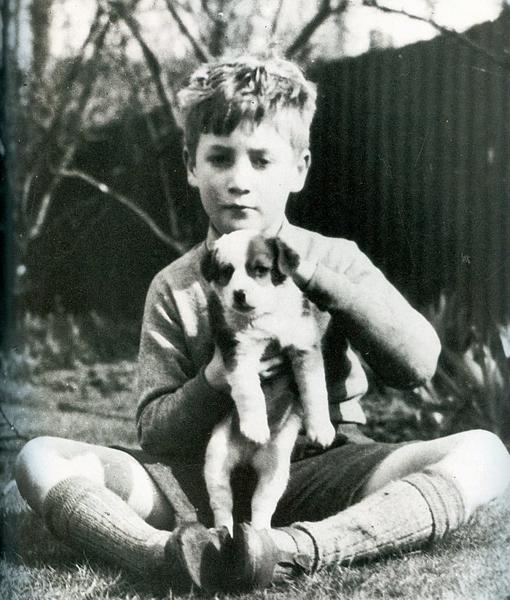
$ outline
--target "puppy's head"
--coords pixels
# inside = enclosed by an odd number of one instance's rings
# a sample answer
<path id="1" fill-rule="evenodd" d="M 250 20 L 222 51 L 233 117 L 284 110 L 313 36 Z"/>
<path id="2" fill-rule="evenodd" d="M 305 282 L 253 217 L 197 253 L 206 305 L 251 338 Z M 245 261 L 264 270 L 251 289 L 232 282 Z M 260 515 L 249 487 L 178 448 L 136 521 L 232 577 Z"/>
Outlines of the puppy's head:
<path id="1" fill-rule="evenodd" d="M 215 242 L 212 249 L 206 252 L 201 265 L 201 269 L 205 279 L 210 282 L 224 308 L 253 317 L 272 312 L 278 304 L 282 289 L 292 282 L 289 276 L 298 258 L 280 239 L 268 238 L 255 231 L 247 230 L 240 230 L 223 236 Z"/>

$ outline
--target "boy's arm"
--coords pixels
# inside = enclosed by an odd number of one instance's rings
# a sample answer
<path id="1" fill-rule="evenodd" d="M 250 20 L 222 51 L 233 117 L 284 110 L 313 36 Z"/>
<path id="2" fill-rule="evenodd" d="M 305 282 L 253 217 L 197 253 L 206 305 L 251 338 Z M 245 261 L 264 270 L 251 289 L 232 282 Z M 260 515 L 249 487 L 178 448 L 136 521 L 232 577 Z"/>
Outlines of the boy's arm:
<path id="1" fill-rule="evenodd" d="M 184 455 L 189 457 L 202 455 L 211 431 L 231 407 L 231 402 L 227 395 L 213 388 L 204 377 L 204 367 L 197 371 L 188 354 L 180 320 L 169 291 L 156 279 L 150 287 L 147 297 L 142 329 L 138 362 L 138 381 L 139 401 L 136 417 L 140 445 L 147 451 L 154 454 Z M 204 357 L 205 364 L 210 357 Z"/>
<path id="2" fill-rule="evenodd" d="M 371 367 L 389 385 L 402 388 L 418 386 L 433 377 L 441 347 L 436 331 L 421 314 L 413 308 L 397 290 L 358 248 L 355 243 L 344 240 L 334 240 L 337 244 L 335 251 L 343 254 L 338 261 L 331 259 L 335 252 L 329 254 L 329 260 L 317 263 L 302 259 L 294 275 L 295 281 L 318 307 L 340 318 L 345 334 Z"/>

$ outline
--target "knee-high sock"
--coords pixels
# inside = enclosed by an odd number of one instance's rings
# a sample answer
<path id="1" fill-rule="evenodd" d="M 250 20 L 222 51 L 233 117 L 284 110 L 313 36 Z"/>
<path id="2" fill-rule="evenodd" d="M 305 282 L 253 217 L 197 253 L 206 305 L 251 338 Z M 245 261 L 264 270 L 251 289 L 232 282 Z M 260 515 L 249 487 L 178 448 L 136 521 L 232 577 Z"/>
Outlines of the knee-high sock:
<path id="1" fill-rule="evenodd" d="M 61 481 L 50 490 L 45 500 L 43 508 L 43 517 L 47 526 L 56 537 L 71 547 L 91 553 L 96 556 L 137 573 L 145 575 L 162 570 L 166 566 L 170 577 L 172 565 L 168 564 L 169 557 L 165 555 L 165 547 L 171 536 L 170 532 L 156 529 L 150 526 L 113 492 L 83 477 L 73 477 Z"/>
<path id="2" fill-rule="evenodd" d="M 315 548 L 315 569 L 330 563 L 347 564 L 358 559 L 366 559 L 401 550 L 406 550 L 443 537 L 450 531 L 455 529 L 465 521 L 465 511 L 461 495 L 454 481 L 438 472 L 431 469 L 414 473 L 399 480 L 392 482 L 343 511 L 320 522 L 307 522 L 295 523 L 294 527 L 308 533 L 311 539 L 307 543 L 309 553 L 311 547 L 309 542 L 313 541 Z"/>

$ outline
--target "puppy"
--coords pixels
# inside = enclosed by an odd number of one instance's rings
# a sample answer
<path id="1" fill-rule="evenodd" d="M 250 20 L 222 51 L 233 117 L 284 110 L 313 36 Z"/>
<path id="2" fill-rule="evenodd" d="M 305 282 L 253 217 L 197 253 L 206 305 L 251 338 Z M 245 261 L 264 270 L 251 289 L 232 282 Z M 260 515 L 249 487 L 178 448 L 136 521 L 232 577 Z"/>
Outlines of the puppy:
<path id="1" fill-rule="evenodd" d="M 290 277 L 300 258 L 277 238 L 265 238 L 257 232 L 241 230 L 221 237 L 204 257 L 201 267 L 204 278 L 212 285 L 208 300 L 209 314 L 213 338 L 221 353 L 225 366 L 227 379 L 236 410 L 214 428 L 206 451 L 205 464 L 205 478 L 216 528 L 225 527 L 232 533 L 233 523 L 232 511 L 233 502 L 230 478 L 233 469 L 240 465 L 252 465 L 258 476 L 258 482 L 251 502 L 252 524 L 256 529 L 268 529 L 277 504 L 287 485 L 292 450 L 302 424 L 310 441 L 324 447 L 332 443 L 336 433 L 329 419 L 329 408 L 319 330 L 310 304 Z M 291 394 L 269 400 L 268 407 L 259 379 L 260 361 L 269 346 L 279 349 L 286 355 L 291 365 L 299 394 L 299 401 Z"/>

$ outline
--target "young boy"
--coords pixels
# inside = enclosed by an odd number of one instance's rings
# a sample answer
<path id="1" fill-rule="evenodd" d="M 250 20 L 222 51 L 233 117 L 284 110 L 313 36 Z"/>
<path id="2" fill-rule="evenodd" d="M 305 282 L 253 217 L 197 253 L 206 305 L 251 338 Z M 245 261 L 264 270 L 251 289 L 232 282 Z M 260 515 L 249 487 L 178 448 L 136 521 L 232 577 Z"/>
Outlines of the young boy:
<path id="1" fill-rule="evenodd" d="M 359 402 L 368 385 L 356 351 L 389 383 L 397 387 L 413 387 L 432 377 L 441 346 L 433 329 L 403 298 L 352 241 L 324 237 L 289 224 L 284 216 L 288 194 L 302 189 L 310 164 L 309 129 L 315 107 L 315 89 L 292 63 L 276 59 L 261 61 L 250 58 L 200 68 L 179 95 L 189 184 L 197 188 L 210 223 L 207 239 L 155 276 L 147 296 L 139 356 L 137 423 L 141 450 L 106 448 L 58 438 L 37 438 L 28 443 L 17 458 L 16 477 L 20 491 L 58 539 L 141 574 L 157 573 L 173 584 L 188 582 L 209 590 L 266 585 L 315 571 L 328 563 L 347 563 L 435 541 L 466 522 L 476 509 L 502 494 L 510 479 L 510 457 L 498 438 L 487 431 L 471 431 L 436 440 L 394 445 L 376 443 L 360 434 L 356 424 L 365 421 Z M 207 285 L 198 267 L 207 246 L 220 235 L 247 227 L 282 239 L 301 257 L 293 276 L 296 283 L 323 311 L 324 352 L 329 384 L 331 416 L 339 431 L 334 445 L 322 453 L 299 443 L 288 486 L 276 510 L 271 531 L 255 531 L 247 522 L 236 527 L 233 541 L 213 529 L 202 473 L 204 450 L 213 426 L 232 408 L 221 355 L 212 345 L 206 306 Z M 266 395 L 288 392 L 294 387 L 283 356 L 268 356 L 259 373 Z M 233 483 L 241 501 L 235 510 L 237 522 L 250 518 L 245 505 L 253 483 L 250 474 L 242 473 Z"/>

